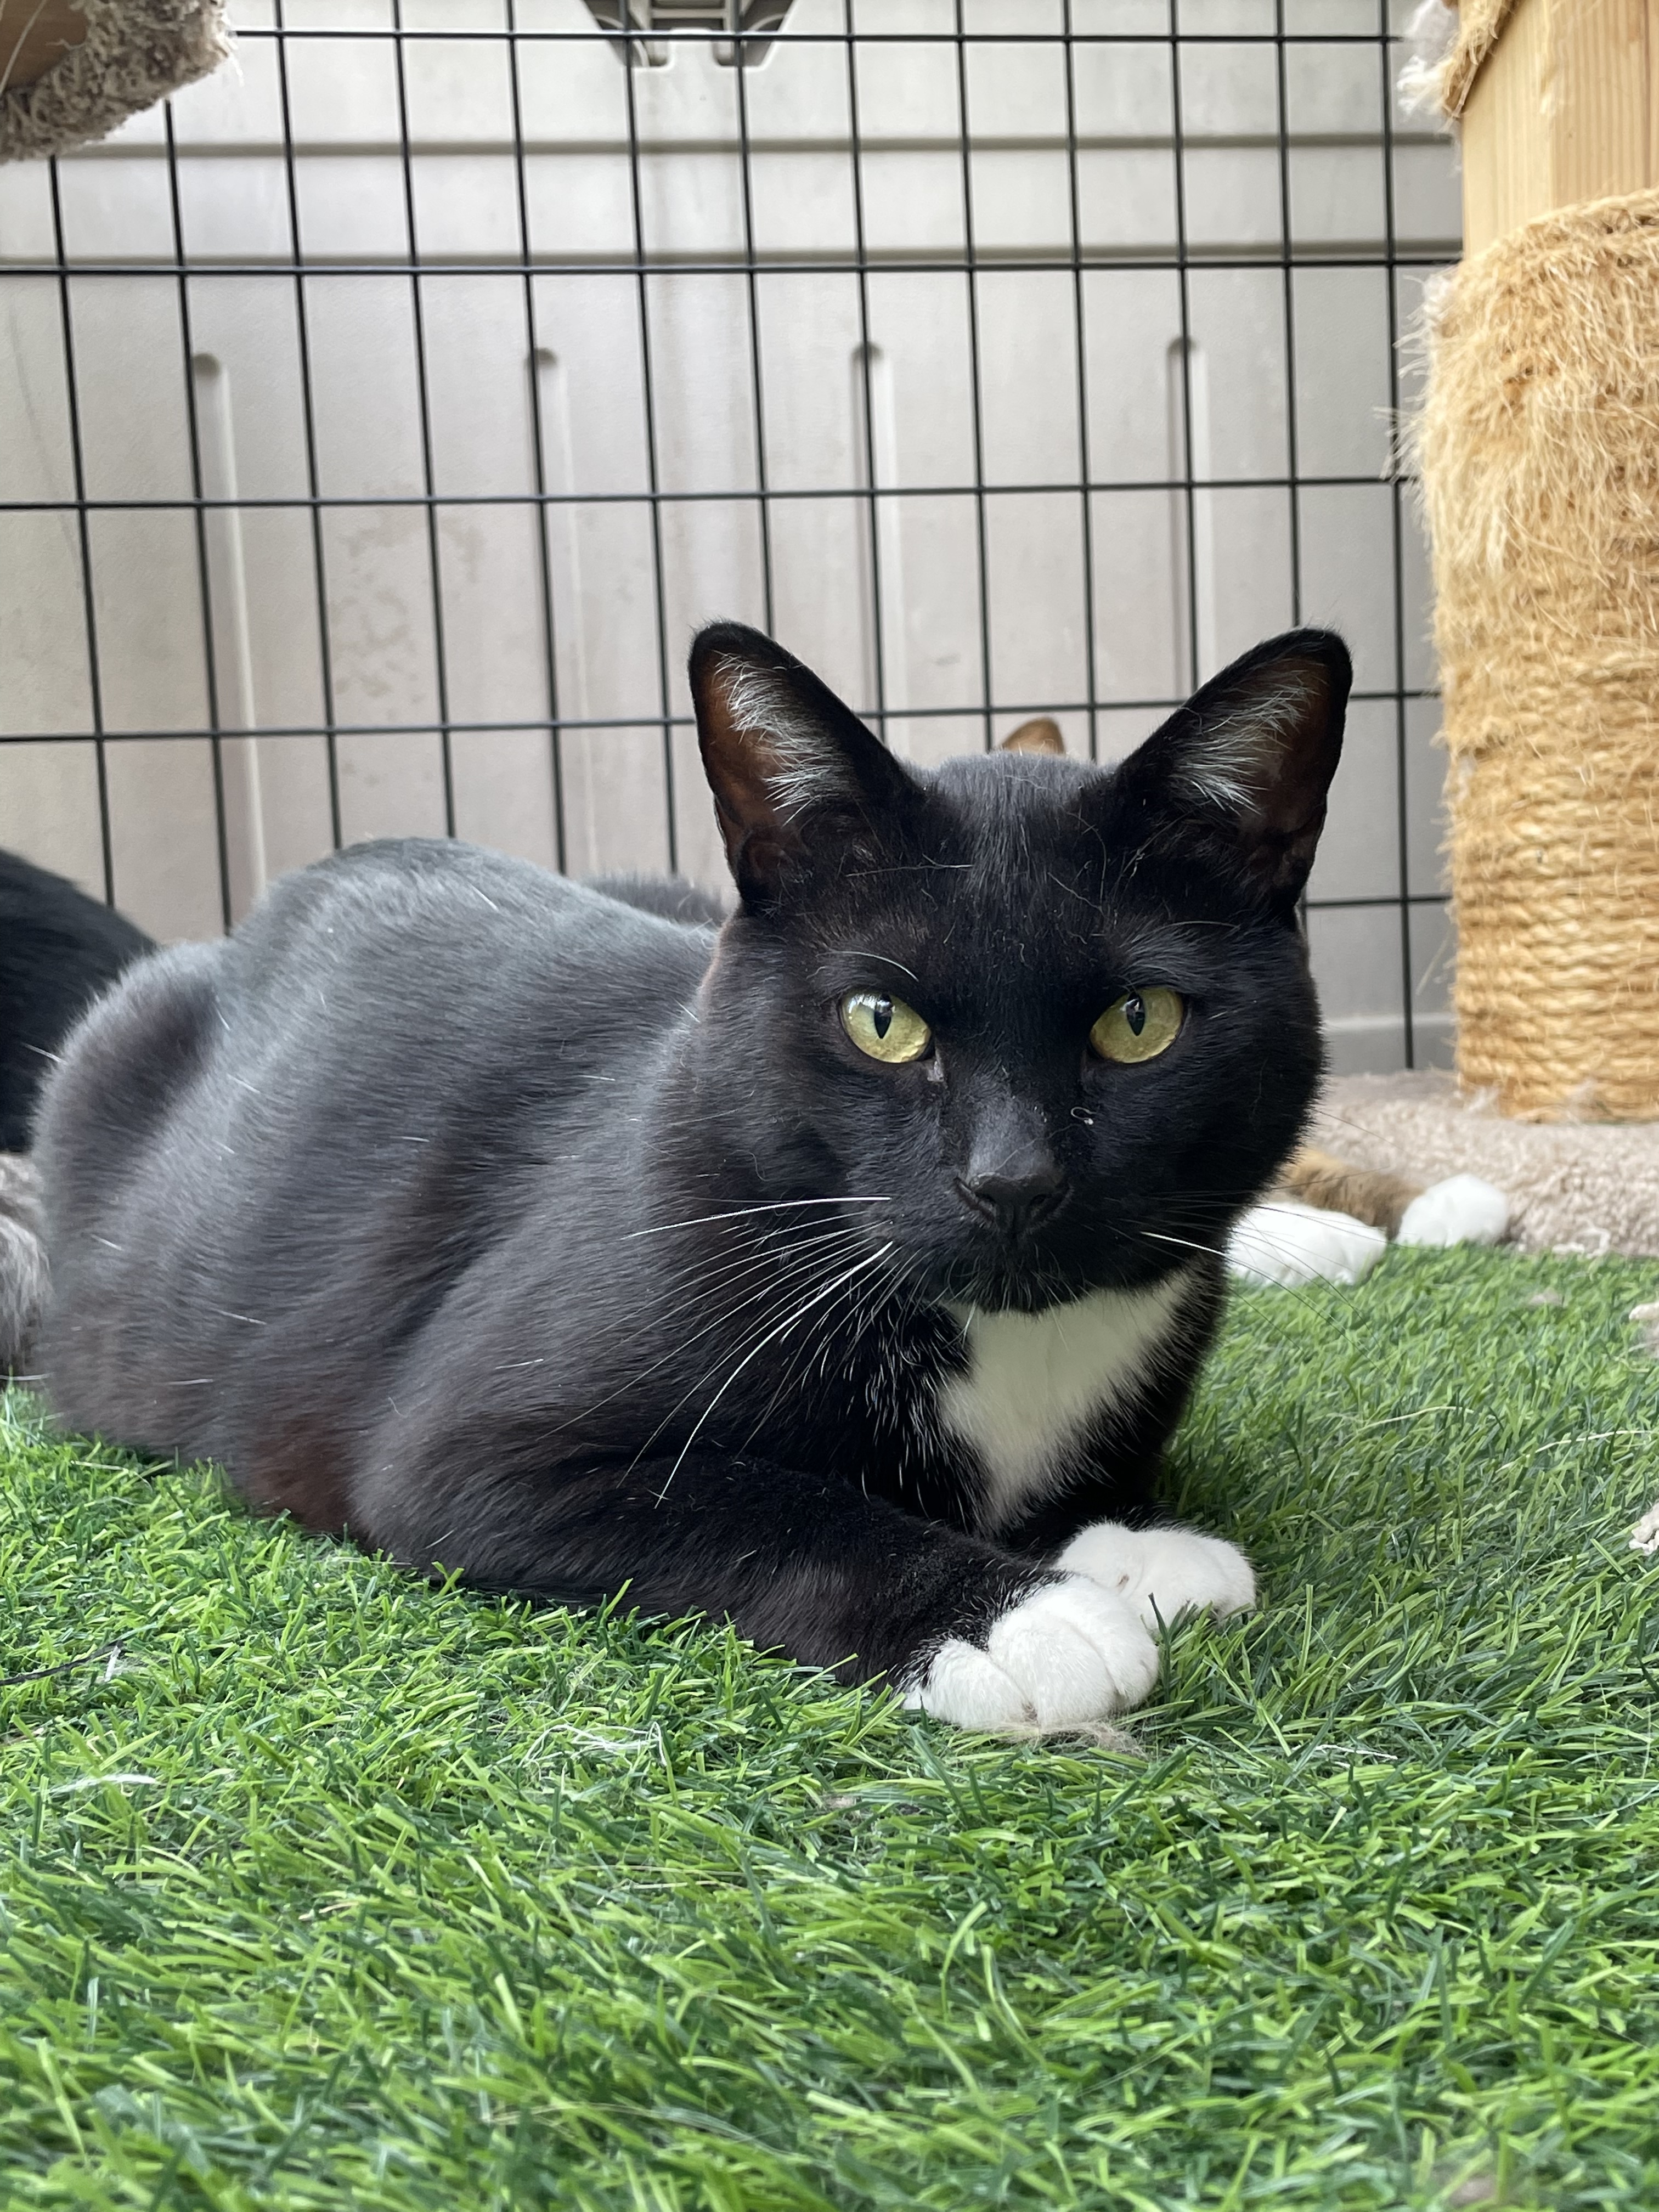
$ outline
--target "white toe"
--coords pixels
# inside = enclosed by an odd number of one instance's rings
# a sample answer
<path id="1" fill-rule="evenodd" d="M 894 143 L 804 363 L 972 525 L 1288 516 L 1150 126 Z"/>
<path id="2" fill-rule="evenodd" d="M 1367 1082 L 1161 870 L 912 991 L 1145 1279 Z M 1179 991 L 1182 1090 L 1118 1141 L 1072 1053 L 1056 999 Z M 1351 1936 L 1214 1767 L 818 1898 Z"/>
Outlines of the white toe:
<path id="1" fill-rule="evenodd" d="M 1143 1701 L 1157 1680 L 1159 1662 L 1158 1649 L 1131 1608 L 1085 1577 L 1074 1576 L 1058 1584 L 1045 1586 L 1000 1617 L 987 1640 L 990 1656 L 1024 1689 L 1038 1724 L 1048 1728 L 1110 1717 Z"/>
<path id="2" fill-rule="evenodd" d="M 922 1680 L 906 1692 L 905 1704 L 964 1727 L 989 1729 L 1013 1727 L 1063 1729 L 1109 1718 L 1143 1701 L 1158 1680 L 1158 1648 L 1130 1607 L 1082 1575 L 1042 1586 L 1005 1611 L 992 1625 L 982 1651 L 960 1639 L 949 1639 L 935 1654 Z"/>
<path id="3" fill-rule="evenodd" d="M 1509 1231 L 1510 1214 L 1510 1200 L 1501 1190 L 1474 1175 L 1460 1174 L 1431 1186 L 1408 1206 L 1402 1217 L 1396 1241 L 1402 1244 L 1441 1247 L 1465 1243 L 1492 1245 L 1500 1242 Z"/>
<path id="4" fill-rule="evenodd" d="M 1031 1715 L 1021 1687 L 982 1651 L 959 1638 L 948 1639 L 934 1655 L 924 1679 L 904 1695 L 906 1708 L 923 1711 L 962 1727 L 994 1731 L 1029 1723 Z"/>
<path id="5" fill-rule="evenodd" d="M 1232 1228 L 1225 1251 L 1230 1273 L 1251 1283 L 1293 1286 L 1318 1279 L 1352 1285 L 1364 1280 L 1387 1249 L 1384 1233 L 1346 1214 L 1287 1200 L 1275 1200 L 1247 1212 Z"/>
<path id="6" fill-rule="evenodd" d="M 1123 1600 L 1149 1629 L 1194 1610 L 1207 1609 L 1221 1618 L 1254 1608 L 1257 1596 L 1255 1574 L 1246 1556 L 1228 1541 L 1182 1528 L 1130 1528 L 1114 1522 L 1099 1522 L 1082 1529 L 1061 1552 L 1056 1565 L 1093 1579 Z"/>

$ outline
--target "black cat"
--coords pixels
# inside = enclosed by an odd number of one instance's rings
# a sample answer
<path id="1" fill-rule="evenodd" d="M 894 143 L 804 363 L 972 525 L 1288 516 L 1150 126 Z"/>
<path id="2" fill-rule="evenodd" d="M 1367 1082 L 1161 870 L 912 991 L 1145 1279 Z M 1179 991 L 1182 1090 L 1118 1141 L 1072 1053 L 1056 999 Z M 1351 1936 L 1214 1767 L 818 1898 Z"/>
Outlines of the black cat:
<path id="1" fill-rule="evenodd" d="M 152 941 L 119 914 L 82 892 L 74 884 L 11 853 L 0 850 L 0 1152 L 27 1151 L 38 1093 L 62 1041 L 93 1000 L 137 959 L 155 949 Z"/>
<path id="2" fill-rule="evenodd" d="M 94 1000 L 130 965 L 155 948 L 151 940 L 118 914 L 82 892 L 74 884 L 8 851 L 0 850 L 0 1382 L 27 1367 L 36 1322 L 46 1292 L 46 1267 L 38 1176 L 28 1154 L 38 1095 L 64 1040 Z"/>
<path id="3" fill-rule="evenodd" d="M 716 934 L 462 845 L 415 842 L 358 847 L 283 880 L 228 941 L 156 956 L 91 1014 L 48 1091 L 40 1130 L 55 1290 L 43 1358 L 64 1419 L 147 1448 L 222 1461 L 250 1501 L 488 1586 L 580 1601 L 623 1588 L 648 1611 L 724 1613 L 756 1641 L 864 1678 L 884 1673 L 913 1704 L 968 1724 L 1068 1726 L 1132 1705 L 1157 1677 L 1157 1616 L 1253 1602 L 1250 1567 L 1231 1544 L 1157 1523 L 1153 1476 L 1218 1322 L 1226 1231 L 1293 1146 L 1322 1065 L 1316 1006 L 1295 917 L 1338 757 L 1351 666 L 1334 635 L 1297 631 L 1248 653 L 1113 770 L 1025 752 L 904 767 L 806 669 L 757 633 L 726 623 L 702 631 L 690 656 L 701 744 L 741 904 Z"/>

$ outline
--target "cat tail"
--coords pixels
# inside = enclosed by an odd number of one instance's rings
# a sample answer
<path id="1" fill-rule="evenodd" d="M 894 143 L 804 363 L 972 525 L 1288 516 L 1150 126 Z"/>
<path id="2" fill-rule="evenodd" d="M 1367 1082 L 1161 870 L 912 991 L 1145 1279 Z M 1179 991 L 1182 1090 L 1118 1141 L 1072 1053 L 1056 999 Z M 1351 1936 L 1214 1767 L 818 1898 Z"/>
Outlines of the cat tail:
<path id="1" fill-rule="evenodd" d="M 39 1174 L 31 1159 L 21 1154 L 0 1152 L 0 1380 L 25 1374 L 45 1309 L 49 1284 L 42 1193 Z"/>

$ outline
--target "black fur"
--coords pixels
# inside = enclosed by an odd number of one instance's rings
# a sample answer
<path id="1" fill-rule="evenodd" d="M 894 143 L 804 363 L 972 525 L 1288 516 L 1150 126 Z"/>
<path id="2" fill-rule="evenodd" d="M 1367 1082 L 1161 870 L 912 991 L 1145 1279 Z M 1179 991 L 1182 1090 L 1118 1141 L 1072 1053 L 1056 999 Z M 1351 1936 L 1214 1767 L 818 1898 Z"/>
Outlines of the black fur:
<path id="1" fill-rule="evenodd" d="M 684 924 L 718 928 L 728 916 L 728 906 L 710 891 L 680 877 L 654 877 L 629 872 L 598 876 L 587 879 L 587 887 L 641 911 Z"/>
<path id="2" fill-rule="evenodd" d="M 55 1054 L 87 1006 L 131 963 L 155 948 L 150 939 L 112 909 L 87 896 L 69 881 L 8 852 L 0 851 L 0 1152 L 27 1151 L 36 1098 Z"/>
<path id="3" fill-rule="evenodd" d="M 221 1459 L 250 1501 L 489 1585 L 582 1599 L 623 1587 L 650 1611 L 710 1610 L 804 1660 L 910 1679 L 945 1636 L 977 1637 L 1081 1523 L 1153 1511 L 1153 1474 L 1220 1312 L 1224 1236 L 1293 1146 L 1321 1066 L 1316 1008 L 1295 916 L 1340 744 L 1348 657 L 1328 634 L 1298 632 L 1246 655 L 1116 771 L 1023 753 L 904 769 L 805 669 L 757 633 L 722 624 L 693 647 L 700 738 L 743 904 L 717 934 L 465 846 L 416 841 L 358 847 L 282 881 L 228 941 L 155 957 L 91 1014 L 47 1094 L 41 1133 L 55 1290 L 43 1358 L 64 1419 L 150 1449 Z M 952 1303 L 1037 1311 L 1098 1289 L 1151 1286 L 1180 1270 L 1184 1325 L 1020 1519 L 991 1528 L 981 1471 L 933 1417 L 935 1389 L 963 1359 Z M 1123 1067 L 1090 1054 L 1090 1024 L 1122 990 L 1155 983 L 1186 994 L 1187 1026 L 1161 1060 Z M 926 1013 L 937 1048 L 902 1067 L 863 1058 L 837 1018 L 842 993 L 894 989 Z"/>

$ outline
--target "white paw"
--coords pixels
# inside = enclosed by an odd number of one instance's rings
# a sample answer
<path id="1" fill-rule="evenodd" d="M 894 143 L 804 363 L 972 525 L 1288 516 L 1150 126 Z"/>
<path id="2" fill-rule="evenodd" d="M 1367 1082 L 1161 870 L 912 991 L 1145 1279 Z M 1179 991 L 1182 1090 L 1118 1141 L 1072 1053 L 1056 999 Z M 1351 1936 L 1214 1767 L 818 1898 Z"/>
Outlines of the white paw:
<path id="1" fill-rule="evenodd" d="M 1444 1247 L 1462 1243 L 1492 1245 L 1502 1241 L 1510 1226 L 1510 1206 L 1504 1193 L 1474 1175 L 1460 1174 L 1431 1185 L 1409 1204 L 1401 1219 L 1396 1241 L 1402 1244 Z"/>
<path id="2" fill-rule="evenodd" d="M 1131 1528 L 1104 1520 L 1081 1529 L 1059 1556 L 1058 1565 L 1089 1577 L 1129 1604 L 1149 1629 L 1192 1610 L 1208 1609 L 1220 1618 L 1254 1608 L 1256 1600 L 1255 1577 L 1248 1559 L 1231 1543 L 1183 1528 Z"/>
<path id="3" fill-rule="evenodd" d="M 1632 1529 L 1630 1535 L 1630 1547 L 1648 1555 L 1659 1552 L 1659 1502 L 1649 1508 Z"/>
<path id="4" fill-rule="evenodd" d="M 1364 1280 L 1387 1249 L 1384 1233 L 1345 1213 L 1310 1206 L 1295 1200 L 1277 1199 L 1247 1212 L 1235 1225 L 1228 1242 L 1226 1259 L 1231 1273 L 1253 1283 L 1294 1286 L 1316 1279 L 1353 1285 Z"/>
<path id="5" fill-rule="evenodd" d="M 1073 1575 L 1057 1583 L 1046 1584 L 1009 1608 L 993 1623 L 983 1650 L 959 1638 L 950 1639 L 935 1653 L 921 1681 L 907 1692 L 904 1704 L 967 1728 L 987 1730 L 1025 1728 L 1060 1730 L 1108 1718 L 1144 1701 L 1158 1678 L 1158 1649 L 1130 1607 L 1082 1575 Z"/>

